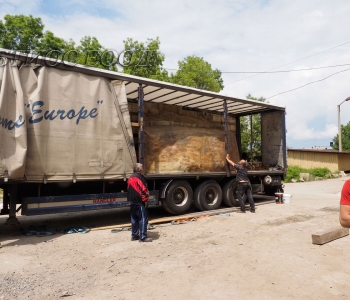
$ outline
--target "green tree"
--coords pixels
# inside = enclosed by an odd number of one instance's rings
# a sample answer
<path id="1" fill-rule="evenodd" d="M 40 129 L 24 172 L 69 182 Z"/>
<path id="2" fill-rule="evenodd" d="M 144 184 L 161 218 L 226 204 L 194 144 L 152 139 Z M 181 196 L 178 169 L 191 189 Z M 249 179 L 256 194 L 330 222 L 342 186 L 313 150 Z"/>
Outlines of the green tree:
<path id="1" fill-rule="evenodd" d="M 79 60 L 79 54 L 80 56 L 84 55 L 75 48 L 75 42 L 71 39 L 67 41 L 54 35 L 51 31 L 45 31 L 43 36 L 38 47 L 35 51 L 41 56 L 48 57 L 54 59 L 76 62 Z M 81 57 L 79 62 L 83 61 Z"/>
<path id="2" fill-rule="evenodd" d="M 210 64 L 200 57 L 196 56 L 188 56 L 183 60 L 178 62 L 179 69 L 176 73 L 171 75 L 170 81 L 177 84 L 182 85 L 198 88 L 199 89 L 217 92 L 221 91 L 224 88 L 223 84 L 223 80 L 221 77 L 221 72 L 217 69 L 213 70 Z"/>
<path id="3" fill-rule="evenodd" d="M 96 37 L 84 36 L 80 41 L 80 45 L 75 49 L 78 51 L 79 55 L 77 62 L 79 64 L 95 67 L 101 67 L 101 58 L 103 53 L 105 49 L 103 47 L 98 41 Z"/>
<path id="4" fill-rule="evenodd" d="M 0 47 L 3 47 L 3 43 L 2 43 L 5 32 L 5 26 L 2 20 L 0 20 Z"/>
<path id="5" fill-rule="evenodd" d="M 246 153 L 250 159 L 254 160 L 255 159 L 260 160 L 259 158 L 261 155 L 261 114 L 254 114 L 252 115 L 244 116 L 240 117 L 241 137 L 241 151 Z M 265 102 L 267 100 L 263 97 L 257 98 L 252 96 L 250 93 L 246 97 L 247 99 L 255 101 Z"/>
<path id="6" fill-rule="evenodd" d="M 341 125 L 341 132 L 342 146 L 342 150 L 345 151 L 350 151 L 350 121 L 345 125 Z M 332 148 L 335 150 L 339 150 L 339 138 L 338 133 L 333 139 L 333 144 Z"/>
<path id="7" fill-rule="evenodd" d="M 168 72 L 162 68 L 165 56 L 160 50 L 160 41 L 158 37 L 155 39 L 147 39 L 146 43 L 135 41 L 131 38 L 128 38 L 122 42 L 124 42 L 123 64 L 123 72 L 132 75 L 148 78 L 164 81 L 169 81 L 168 76 Z"/>
<path id="8" fill-rule="evenodd" d="M 56 57 L 62 58 L 62 56 L 65 51 L 66 43 L 64 39 L 57 37 L 50 31 L 46 31 L 43 36 L 36 50 L 37 51 L 39 55 L 43 56 Z"/>
<path id="9" fill-rule="evenodd" d="M 64 41 L 64 49 L 63 47 L 64 59 L 65 61 L 69 61 L 76 62 L 78 57 L 78 52 L 76 48 L 75 43 L 72 39 L 69 39 L 69 41 Z"/>
<path id="10" fill-rule="evenodd" d="M 7 49 L 14 50 L 20 50 L 26 52 L 37 50 L 40 44 L 40 41 L 43 36 L 43 31 L 44 25 L 42 22 L 41 18 L 34 18 L 31 14 L 30 16 L 20 15 L 11 15 L 7 14 L 4 18 L 4 22 L 0 21 L 0 46 Z"/>
<path id="11" fill-rule="evenodd" d="M 43 33 L 44 25 L 40 18 L 34 18 L 31 14 L 30 16 L 20 15 L 5 15 L 4 21 L 0 20 L 0 47 L 12 50 L 18 50 L 22 52 L 32 52 L 44 56 L 56 59 L 63 59 L 85 65 L 110 70 L 117 71 L 116 65 L 117 61 L 117 57 L 101 45 L 95 37 L 86 36 L 82 38 L 78 47 L 75 46 L 75 42 L 71 39 L 67 41 L 54 35 L 50 30 Z"/>
<path id="12" fill-rule="evenodd" d="M 68 52 L 69 50 L 76 50 L 77 54 L 76 63 L 84 65 L 104 69 L 115 71 L 117 71 L 116 63 L 117 59 L 114 54 L 110 52 L 104 47 L 100 44 L 96 37 L 85 36 L 80 40 L 80 44 L 74 49 L 74 42 L 71 40 L 65 43 L 65 51 Z"/>

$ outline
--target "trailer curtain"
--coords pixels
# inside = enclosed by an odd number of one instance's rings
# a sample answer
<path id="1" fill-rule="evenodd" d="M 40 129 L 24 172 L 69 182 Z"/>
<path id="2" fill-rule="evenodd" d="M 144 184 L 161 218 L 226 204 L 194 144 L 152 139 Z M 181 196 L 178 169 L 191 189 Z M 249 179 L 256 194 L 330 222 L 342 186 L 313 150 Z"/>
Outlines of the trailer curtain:
<path id="1" fill-rule="evenodd" d="M 122 128 L 120 119 L 116 109 L 110 83 L 108 79 L 46 67 L 40 67 L 36 69 L 29 67 L 22 67 L 19 73 L 24 89 L 25 104 L 29 105 L 27 113 L 28 123 L 28 150 L 26 168 L 26 175 L 29 180 L 42 180 L 43 176 L 48 180 L 72 180 L 74 175 L 77 179 L 115 179 L 129 176 L 132 172 L 133 161 Z"/>
<path id="2" fill-rule="evenodd" d="M 0 150 L 1 160 L 0 173 L 4 174 L 7 169 L 10 179 L 19 179 L 25 177 L 29 181 L 67 181 L 78 180 L 115 179 L 129 177 L 132 173 L 133 158 L 130 149 L 130 140 L 126 140 L 115 104 L 115 99 L 108 79 L 50 67 L 28 65 L 24 65 L 19 69 L 9 63 L 0 68 L 0 141 L 1 145 Z M 127 127 L 131 128 L 130 119 Z M 125 87 L 119 94 L 125 92 Z"/>
<path id="3" fill-rule="evenodd" d="M 23 179 L 25 172 L 25 168 L 27 148 L 26 115 L 23 94 L 17 65 L 12 61 L 2 58 L 2 62 L 0 68 L 0 176 L 9 178 L 14 180 Z"/>

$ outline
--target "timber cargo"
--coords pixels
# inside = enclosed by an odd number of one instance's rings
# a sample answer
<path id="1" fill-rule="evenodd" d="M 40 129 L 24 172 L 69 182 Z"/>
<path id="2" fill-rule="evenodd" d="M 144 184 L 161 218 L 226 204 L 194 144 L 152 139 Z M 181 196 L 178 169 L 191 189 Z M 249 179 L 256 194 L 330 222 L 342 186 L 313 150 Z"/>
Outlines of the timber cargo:
<path id="1" fill-rule="evenodd" d="M 53 63 L 48 59 L 15 53 L 2 49 L 0 55 L 0 187 L 4 192 L 2 214 L 9 214 L 8 223 L 16 222 L 16 211 L 21 210 L 21 215 L 33 215 L 109 208 L 126 207 L 126 180 L 132 173 L 133 164 L 140 161 L 145 167 L 145 173 L 151 197 L 151 204 L 162 205 L 170 214 L 183 214 L 194 204 L 198 210 L 218 209 L 223 203 L 228 206 L 238 206 L 236 177 L 225 160 L 226 153 L 230 154 L 231 160 L 238 162 L 242 155 L 240 117 L 257 114 L 261 114 L 261 157 L 248 172 L 254 193 L 274 195 L 277 190 L 281 190 L 287 167 L 286 159 L 285 108 L 261 102 L 235 98 L 220 94 L 129 75 L 62 62 Z"/>

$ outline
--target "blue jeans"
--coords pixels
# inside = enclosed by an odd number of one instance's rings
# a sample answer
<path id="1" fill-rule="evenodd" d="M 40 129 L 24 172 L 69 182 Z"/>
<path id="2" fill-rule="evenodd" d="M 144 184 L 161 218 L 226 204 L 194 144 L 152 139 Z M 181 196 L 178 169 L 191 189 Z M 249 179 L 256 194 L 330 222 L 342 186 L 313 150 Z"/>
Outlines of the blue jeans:
<path id="1" fill-rule="evenodd" d="M 147 237 L 147 233 L 148 215 L 147 208 L 143 205 L 130 205 L 130 210 L 132 229 L 132 237 L 135 238 L 145 239 Z"/>
<path id="2" fill-rule="evenodd" d="M 241 209 L 241 211 L 245 211 L 245 204 L 243 200 L 243 196 L 245 192 L 246 194 L 250 205 L 250 209 L 253 210 L 255 210 L 255 204 L 252 195 L 251 187 L 249 182 L 238 182 L 238 186 L 237 193 L 238 198 Z"/>

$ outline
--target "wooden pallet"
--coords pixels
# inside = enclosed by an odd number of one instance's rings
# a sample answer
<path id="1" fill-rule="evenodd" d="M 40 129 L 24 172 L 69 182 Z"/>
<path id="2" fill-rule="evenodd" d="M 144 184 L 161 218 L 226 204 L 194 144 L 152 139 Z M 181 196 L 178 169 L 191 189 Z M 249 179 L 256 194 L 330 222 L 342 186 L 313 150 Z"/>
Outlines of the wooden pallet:
<path id="1" fill-rule="evenodd" d="M 206 215 L 211 215 L 209 216 L 216 215 L 226 213 L 235 212 L 240 208 L 236 207 L 229 207 L 231 208 L 226 208 L 208 211 L 204 211 L 193 213 L 178 216 L 174 216 L 159 218 L 153 219 L 148 222 L 150 224 L 157 224 L 170 222 L 179 220 L 183 219 L 187 219 L 194 218 Z M 93 231 L 111 229 L 115 229 L 127 227 L 131 227 L 131 223 L 123 223 L 125 224 L 121 224 L 108 226 L 93 228 L 90 230 Z M 269 200 L 261 203 L 256 203 L 255 206 L 263 205 L 266 204 L 275 203 L 275 200 Z"/>

